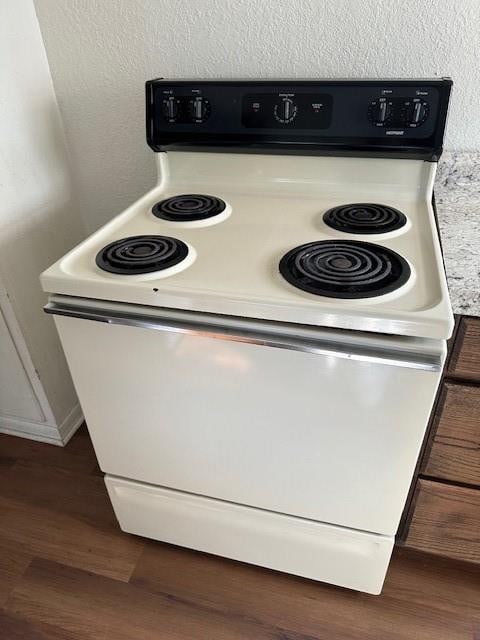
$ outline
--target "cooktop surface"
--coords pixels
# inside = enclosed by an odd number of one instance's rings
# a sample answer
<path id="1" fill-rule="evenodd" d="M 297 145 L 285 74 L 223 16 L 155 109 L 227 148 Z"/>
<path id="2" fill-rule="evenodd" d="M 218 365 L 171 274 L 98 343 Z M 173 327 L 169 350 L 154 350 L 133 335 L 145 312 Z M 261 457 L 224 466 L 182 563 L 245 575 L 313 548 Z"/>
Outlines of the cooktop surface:
<path id="1" fill-rule="evenodd" d="M 292 322 L 439 337 L 448 334 L 451 316 L 435 222 L 427 188 L 435 165 L 417 160 L 266 156 L 238 154 L 171 152 L 158 154 L 160 178 L 159 185 L 76 248 L 43 275 L 44 289 L 60 294 Z"/>

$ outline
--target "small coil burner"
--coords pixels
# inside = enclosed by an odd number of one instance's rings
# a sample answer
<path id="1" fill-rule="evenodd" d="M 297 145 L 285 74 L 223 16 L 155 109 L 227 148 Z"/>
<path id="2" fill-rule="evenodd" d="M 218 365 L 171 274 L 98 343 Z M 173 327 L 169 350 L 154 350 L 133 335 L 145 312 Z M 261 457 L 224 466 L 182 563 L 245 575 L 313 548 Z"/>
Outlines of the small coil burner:
<path id="1" fill-rule="evenodd" d="M 215 216 L 224 211 L 226 207 L 226 203 L 222 200 L 214 196 L 198 194 L 186 194 L 174 196 L 161 201 L 154 205 L 152 212 L 156 217 L 171 221 L 175 221 L 179 222 L 204 220 Z"/>
<path id="2" fill-rule="evenodd" d="M 335 207 L 329 210 L 324 214 L 323 219 L 326 224 L 332 228 L 341 231 L 360 234 L 375 233 L 384 233 L 393 231 L 399 229 L 405 225 L 407 221 L 406 216 L 401 212 L 391 207 L 379 204 L 363 203 L 354 203 Z"/>
<path id="3" fill-rule="evenodd" d="M 319 241 L 302 245 L 293 249 L 283 256 L 279 265 L 280 272 L 287 281 L 296 287 L 313 294 L 337 298 L 363 298 L 379 296 L 395 290 L 404 284 L 410 276 L 411 270 L 405 259 L 390 249 L 374 244 L 357 241 Z"/>
<path id="4" fill-rule="evenodd" d="M 102 270 L 117 274 L 126 275 L 144 274 L 166 269 L 179 263 L 187 257 L 189 250 L 185 243 L 172 237 L 155 235 L 143 235 L 125 238 L 115 241 L 103 248 L 96 256 L 96 263 Z"/>

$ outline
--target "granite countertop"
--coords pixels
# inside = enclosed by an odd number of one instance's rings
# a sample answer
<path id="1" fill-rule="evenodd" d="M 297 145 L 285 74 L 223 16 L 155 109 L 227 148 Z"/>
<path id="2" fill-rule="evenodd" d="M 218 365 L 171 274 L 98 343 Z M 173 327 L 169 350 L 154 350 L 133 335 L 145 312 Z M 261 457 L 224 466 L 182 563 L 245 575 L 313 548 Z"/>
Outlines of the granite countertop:
<path id="1" fill-rule="evenodd" d="M 435 196 L 447 277 L 453 309 L 454 313 L 467 315 L 480 316 L 480 153 L 461 152 L 461 153 L 448 152 L 443 154 L 439 164 L 435 185 Z"/>

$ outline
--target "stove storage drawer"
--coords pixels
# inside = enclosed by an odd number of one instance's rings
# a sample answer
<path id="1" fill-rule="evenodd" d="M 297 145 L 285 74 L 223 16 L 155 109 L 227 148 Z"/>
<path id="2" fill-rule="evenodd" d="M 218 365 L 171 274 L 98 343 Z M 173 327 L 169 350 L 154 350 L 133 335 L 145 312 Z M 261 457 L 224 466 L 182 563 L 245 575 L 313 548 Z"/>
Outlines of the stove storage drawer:
<path id="1" fill-rule="evenodd" d="M 200 321 L 185 320 L 186 313 L 161 311 L 163 316 L 140 317 L 124 312 L 77 312 L 77 317 L 56 307 L 55 318 L 102 471 L 115 476 L 275 512 L 390 536 L 395 534 L 409 488 L 440 377 L 443 351 L 421 351 L 422 345 L 380 336 L 293 327 L 289 336 L 265 323 L 216 316 L 208 326 Z"/>
<path id="2" fill-rule="evenodd" d="M 105 481 L 114 510 L 122 530 L 139 535 L 262 566 L 375 594 L 380 594 L 395 539 L 390 537 L 352 530 L 303 519 L 144 484 L 106 475 Z"/>
<path id="3" fill-rule="evenodd" d="M 435 554 L 480 564 L 480 490 L 466 487 L 461 487 L 423 479 L 419 479 L 414 498 L 414 511 L 413 516 L 405 543 L 409 547 Z"/>
<path id="4" fill-rule="evenodd" d="M 443 384 L 433 428 L 433 438 L 430 451 L 425 457 L 422 465 L 421 474 L 431 477 L 480 487 L 480 386 L 468 385 L 448 381 Z"/>

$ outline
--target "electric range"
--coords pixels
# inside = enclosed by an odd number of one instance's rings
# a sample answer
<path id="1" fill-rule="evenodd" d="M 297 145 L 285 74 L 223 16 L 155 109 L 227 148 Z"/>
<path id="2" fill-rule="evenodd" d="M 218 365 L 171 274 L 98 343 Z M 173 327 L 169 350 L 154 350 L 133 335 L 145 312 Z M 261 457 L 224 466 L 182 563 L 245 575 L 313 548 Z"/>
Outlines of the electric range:
<path id="1" fill-rule="evenodd" d="M 155 81 L 147 82 L 147 140 L 156 154 L 158 180 L 153 189 L 42 274 L 43 288 L 51 295 L 45 311 L 53 313 L 119 525 L 126 531 L 369 592 L 380 592 L 441 374 L 453 322 L 432 201 L 436 161 L 440 156 L 451 82 L 447 80 L 385 81 Z"/>

